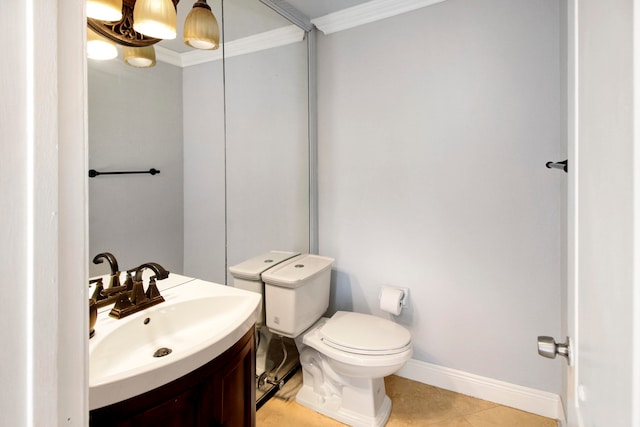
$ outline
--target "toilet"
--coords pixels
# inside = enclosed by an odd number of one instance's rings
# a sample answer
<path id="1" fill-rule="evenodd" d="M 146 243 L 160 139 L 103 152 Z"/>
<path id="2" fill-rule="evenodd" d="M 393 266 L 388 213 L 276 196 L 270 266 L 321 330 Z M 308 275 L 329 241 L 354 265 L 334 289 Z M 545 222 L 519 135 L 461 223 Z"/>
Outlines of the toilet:
<path id="1" fill-rule="evenodd" d="M 268 351 L 270 343 L 272 339 L 272 334 L 265 325 L 265 301 L 264 296 L 265 292 L 264 285 L 261 276 L 263 272 L 287 260 L 299 255 L 299 252 L 271 251 L 259 255 L 233 266 L 228 268 L 233 278 L 232 286 L 242 289 L 258 293 L 262 296 L 262 302 L 260 307 L 256 324 L 256 377 L 260 377 L 271 369 L 273 364 L 268 358 Z"/>
<path id="2" fill-rule="evenodd" d="M 266 326 L 274 333 L 295 339 L 303 372 L 303 384 L 295 399 L 298 403 L 341 422 L 354 426 L 382 426 L 387 422 L 391 409 L 391 401 L 385 392 L 384 377 L 399 370 L 412 356 L 411 334 L 407 329 L 391 321 L 366 314 L 338 311 L 330 318 L 322 317 L 329 306 L 330 278 L 333 259 L 309 254 L 303 254 L 287 260 L 261 273 L 265 288 Z"/>

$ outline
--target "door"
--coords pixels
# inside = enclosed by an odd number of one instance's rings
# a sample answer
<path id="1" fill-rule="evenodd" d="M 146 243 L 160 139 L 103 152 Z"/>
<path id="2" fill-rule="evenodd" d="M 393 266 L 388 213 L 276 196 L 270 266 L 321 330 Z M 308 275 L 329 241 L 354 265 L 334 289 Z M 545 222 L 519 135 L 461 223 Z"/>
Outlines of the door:
<path id="1" fill-rule="evenodd" d="M 634 74 L 634 60 L 640 59 L 634 51 L 634 9 L 640 2 L 631 0 L 569 0 L 569 156 L 574 160 L 570 163 L 569 190 L 568 328 L 572 343 L 572 365 L 567 370 L 567 426 L 608 426 L 615 427 L 640 426 L 639 329 L 640 307 L 638 303 L 640 292 L 636 283 L 636 272 L 639 226 L 634 210 L 640 201 L 634 175 L 637 162 L 634 150 L 635 105 L 634 81 L 640 81 Z"/>

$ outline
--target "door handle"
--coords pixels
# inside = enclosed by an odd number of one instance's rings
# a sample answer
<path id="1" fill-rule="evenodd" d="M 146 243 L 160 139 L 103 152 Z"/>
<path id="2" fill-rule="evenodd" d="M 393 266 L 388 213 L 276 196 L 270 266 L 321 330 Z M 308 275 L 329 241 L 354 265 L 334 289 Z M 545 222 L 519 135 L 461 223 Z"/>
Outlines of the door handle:
<path id="1" fill-rule="evenodd" d="M 556 343 L 555 339 L 551 337 L 547 336 L 538 336 L 537 343 L 539 356 L 540 355 L 547 358 L 555 359 L 557 355 L 562 356 L 566 358 L 568 363 L 570 363 L 570 341 L 567 336 L 565 343 Z"/>

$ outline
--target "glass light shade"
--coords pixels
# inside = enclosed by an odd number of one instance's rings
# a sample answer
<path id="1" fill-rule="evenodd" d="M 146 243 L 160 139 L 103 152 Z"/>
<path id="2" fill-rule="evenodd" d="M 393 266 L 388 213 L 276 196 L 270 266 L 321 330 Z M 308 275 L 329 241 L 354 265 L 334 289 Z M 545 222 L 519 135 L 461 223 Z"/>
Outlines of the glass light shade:
<path id="1" fill-rule="evenodd" d="M 87 55 L 90 59 L 105 60 L 113 59 L 117 56 L 118 52 L 115 44 L 91 30 L 92 29 L 87 28 Z"/>
<path id="2" fill-rule="evenodd" d="M 146 68 L 153 67 L 156 63 L 156 59 L 155 50 L 153 46 L 140 47 L 135 47 L 123 46 L 123 58 L 126 64 L 135 67 L 142 68 Z"/>
<path id="3" fill-rule="evenodd" d="M 177 21 L 176 10 L 171 0 L 137 0 L 134 7 L 133 16 L 133 26 L 134 30 L 149 37 L 161 39 L 174 39 L 176 36 L 176 23 Z"/>
<path id="4" fill-rule="evenodd" d="M 206 50 L 213 50 L 219 48 L 219 40 L 220 36 L 218 23 L 210 8 L 205 1 L 197 1 L 185 20 L 184 29 L 184 43 L 194 48 Z"/>
<path id="5" fill-rule="evenodd" d="M 86 7 L 87 16 L 90 18 L 106 21 L 120 21 L 122 18 L 122 0 L 87 0 Z"/>

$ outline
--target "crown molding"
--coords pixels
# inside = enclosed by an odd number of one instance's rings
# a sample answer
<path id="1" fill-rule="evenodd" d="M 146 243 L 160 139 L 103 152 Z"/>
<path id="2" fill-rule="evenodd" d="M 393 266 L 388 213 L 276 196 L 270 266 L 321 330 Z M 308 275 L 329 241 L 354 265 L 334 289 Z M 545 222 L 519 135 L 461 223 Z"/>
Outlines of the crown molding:
<path id="1" fill-rule="evenodd" d="M 156 55 L 156 60 L 180 67 L 183 67 L 182 62 L 181 54 L 172 50 L 166 48 L 162 46 L 156 45 L 154 47 Z"/>
<path id="2" fill-rule="evenodd" d="M 181 63 L 180 67 L 186 67 L 199 64 L 216 61 L 222 59 L 223 48 L 219 47 L 218 49 L 214 50 L 194 50 L 179 54 Z M 228 49 L 228 44 L 225 44 L 224 49 Z"/>
<path id="3" fill-rule="evenodd" d="M 224 53 L 226 58 L 242 55 L 268 49 L 295 43 L 304 40 L 305 32 L 294 24 L 289 26 L 284 27 L 235 40 L 224 44 Z M 183 68 L 186 67 L 214 61 L 221 60 L 223 49 L 209 50 L 195 50 L 183 53 L 178 53 L 169 49 L 156 45 L 156 59 L 163 62 Z"/>
<path id="4" fill-rule="evenodd" d="M 326 35 L 355 27 L 408 12 L 442 2 L 443 0 L 373 0 L 362 4 L 310 20 L 316 27 Z"/>
<path id="5" fill-rule="evenodd" d="M 373 0 L 362 4 L 310 20 L 325 35 L 355 27 L 429 6 L 445 1 L 446 0 Z M 304 30 L 294 24 L 284 27 L 243 38 L 234 40 L 224 44 L 224 53 L 226 58 L 242 55 L 295 43 L 304 40 L 305 34 Z M 197 50 L 181 53 L 156 45 L 156 60 L 180 67 L 186 67 L 214 61 L 221 60 L 223 49 L 211 50 Z"/>
<path id="6" fill-rule="evenodd" d="M 299 42 L 305 39 L 305 31 L 295 25 L 291 25 L 277 29 L 251 36 L 235 40 L 225 44 L 225 57 L 227 58 L 246 54 Z"/>

